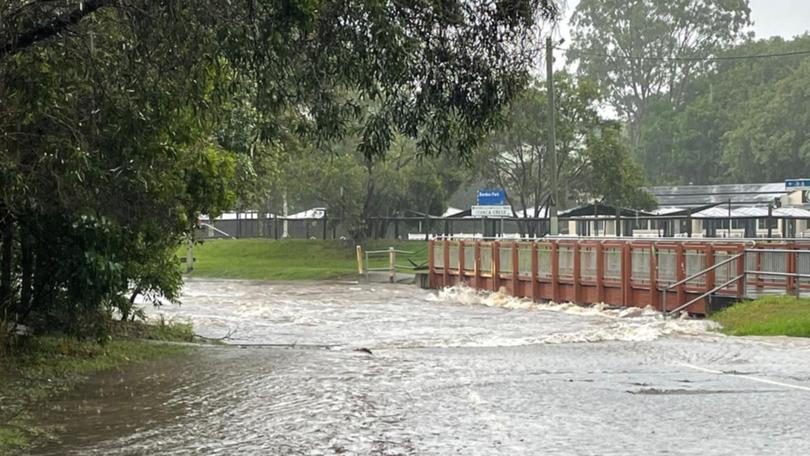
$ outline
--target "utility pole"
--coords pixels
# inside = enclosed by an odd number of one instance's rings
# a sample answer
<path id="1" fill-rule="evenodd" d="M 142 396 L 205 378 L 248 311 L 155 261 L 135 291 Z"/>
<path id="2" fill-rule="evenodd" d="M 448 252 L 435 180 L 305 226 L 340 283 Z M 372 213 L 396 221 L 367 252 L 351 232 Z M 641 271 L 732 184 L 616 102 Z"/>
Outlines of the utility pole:
<path id="1" fill-rule="evenodd" d="M 547 89 L 548 105 L 548 143 L 547 148 L 550 155 L 551 181 L 551 197 L 548 212 L 550 224 L 550 234 L 556 237 L 559 233 L 559 224 L 557 216 L 558 192 L 558 186 L 556 146 L 556 129 L 555 120 L 556 110 L 555 95 L 553 81 L 553 49 L 551 37 L 546 37 L 546 44 Z"/>

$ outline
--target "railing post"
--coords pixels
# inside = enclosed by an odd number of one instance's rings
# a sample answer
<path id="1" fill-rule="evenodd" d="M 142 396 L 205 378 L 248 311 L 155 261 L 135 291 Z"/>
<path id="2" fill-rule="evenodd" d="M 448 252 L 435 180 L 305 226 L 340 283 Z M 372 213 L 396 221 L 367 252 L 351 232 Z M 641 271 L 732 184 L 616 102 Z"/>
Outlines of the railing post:
<path id="1" fill-rule="evenodd" d="M 737 276 L 743 277 L 737 281 L 737 300 L 742 299 L 746 295 L 747 287 L 745 273 L 747 263 L 746 258 L 745 245 L 741 245 L 739 248 L 739 257 L 737 260 L 737 265 L 736 272 Z"/>
<path id="2" fill-rule="evenodd" d="M 458 267 L 459 281 L 460 284 L 466 283 L 465 276 L 465 258 L 464 243 L 463 239 L 458 241 L 459 261 Z"/>
<path id="3" fill-rule="evenodd" d="M 597 296 L 597 302 L 605 302 L 604 274 L 604 250 L 603 245 L 601 242 L 596 245 L 596 274 Z"/>
<path id="4" fill-rule="evenodd" d="M 428 243 L 428 280 L 429 288 L 435 289 L 435 281 L 434 277 L 435 273 L 435 240 L 430 240 Z"/>
<path id="5" fill-rule="evenodd" d="M 800 295 L 799 288 L 800 281 L 795 277 L 789 276 L 786 278 L 787 290 L 787 294 L 794 293 L 797 297 Z M 787 257 L 787 274 L 795 274 L 797 271 L 797 254 L 795 251 L 793 252 L 786 253 Z M 789 245 L 791 246 L 786 246 L 787 249 L 791 249 L 795 246 Z"/>
<path id="6" fill-rule="evenodd" d="M 474 276 L 473 280 L 474 286 L 477 290 L 481 288 L 481 259 L 480 250 L 481 248 L 480 241 L 474 239 Z"/>
<path id="7" fill-rule="evenodd" d="M 650 305 L 654 308 L 659 308 L 659 297 L 657 279 L 657 252 L 656 243 L 650 243 Z"/>
<path id="8" fill-rule="evenodd" d="M 395 280 L 396 272 L 395 266 L 396 262 L 396 252 L 394 247 L 389 247 L 389 282 L 394 284 Z"/>
<path id="9" fill-rule="evenodd" d="M 498 241 L 494 241 L 491 243 L 492 249 L 492 272 L 491 270 L 492 278 L 492 291 L 498 292 L 499 289 L 500 281 L 500 245 Z"/>
<path id="10" fill-rule="evenodd" d="M 686 278 L 685 266 L 686 260 L 684 244 L 679 243 L 676 247 L 676 257 L 675 261 L 676 265 L 676 282 L 679 282 Z M 686 301 L 686 284 L 682 284 L 677 287 L 676 292 L 677 299 L 675 308 L 681 305 Z"/>
<path id="11" fill-rule="evenodd" d="M 559 246 L 558 241 L 554 240 L 551 243 L 551 256 L 550 260 L 551 266 L 551 281 L 553 302 L 560 303 L 559 280 Z"/>
<path id="12" fill-rule="evenodd" d="M 622 247 L 622 252 L 621 279 L 622 287 L 623 305 L 626 307 L 631 306 L 632 295 L 631 284 L 632 264 L 631 243 L 626 241 Z"/>
<path id="13" fill-rule="evenodd" d="M 707 244 L 704 249 L 705 251 L 706 263 L 705 268 L 708 269 L 715 265 L 714 248 L 711 244 Z M 706 291 L 712 290 L 715 286 L 715 270 L 713 269 L 706 273 L 705 279 L 706 283 Z"/>
<path id="14" fill-rule="evenodd" d="M 443 242 L 443 284 L 444 288 L 449 286 L 449 242 L 451 241 L 445 239 Z"/>
<path id="15" fill-rule="evenodd" d="M 519 275 L 519 267 L 518 246 L 518 242 L 513 240 L 512 247 L 512 296 L 518 297 Z"/>
<path id="16" fill-rule="evenodd" d="M 534 302 L 538 301 L 539 288 L 538 279 L 538 270 L 539 268 L 537 243 L 533 241 L 531 249 L 531 297 Z"/>
<path id="17" fill-rule="evenodd" d="M 574 262 L 573 269 L 574 297 L 573 301 L 577 304 L 582 304 L 581 296 L 581 257 L 580 244 L 578 241 L 573 244 L 573 256 Z"/>

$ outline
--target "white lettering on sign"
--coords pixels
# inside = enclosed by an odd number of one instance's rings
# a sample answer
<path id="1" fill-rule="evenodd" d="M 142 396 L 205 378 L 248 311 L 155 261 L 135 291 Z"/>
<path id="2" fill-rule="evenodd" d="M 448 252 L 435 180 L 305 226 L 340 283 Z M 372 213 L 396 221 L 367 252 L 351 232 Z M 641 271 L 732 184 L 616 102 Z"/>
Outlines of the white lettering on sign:
<path id="1" fill-rule="evenodd" d="M 506 217 L 512 217 L 513 215 L 511 206 L 506 205 L 502 206 L 471 206 L 471 215 L 474 217 L 484 217 L 491 218 L 495 217 L 499 218 Z"/>

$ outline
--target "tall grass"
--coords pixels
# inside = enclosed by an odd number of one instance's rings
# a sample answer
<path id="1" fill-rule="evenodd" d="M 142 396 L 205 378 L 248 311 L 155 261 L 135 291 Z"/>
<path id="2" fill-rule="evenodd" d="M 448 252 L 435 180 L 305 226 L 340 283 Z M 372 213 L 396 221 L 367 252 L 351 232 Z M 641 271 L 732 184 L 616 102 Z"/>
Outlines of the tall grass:
<path id="1" fill-rule="evenodd" d="M 722 324 L 722 331 L 727 334 L 740 336 L 751 335 L 758 335 L 771 336 L 778 335 L 802 337 L 810 337 L 810 299 L 800 299 L 789 296 L 772 296 L 761 298 L 754 301 L 740 303 L 711 315 L 709 318 Z"/>

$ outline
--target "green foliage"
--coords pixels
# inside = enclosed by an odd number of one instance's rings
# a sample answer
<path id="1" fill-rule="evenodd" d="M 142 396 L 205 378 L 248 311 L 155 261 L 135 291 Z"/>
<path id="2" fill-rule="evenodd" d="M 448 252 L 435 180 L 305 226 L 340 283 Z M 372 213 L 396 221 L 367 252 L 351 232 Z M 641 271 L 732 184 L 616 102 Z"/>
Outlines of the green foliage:
<path id="1" fill-rule="evenodd" d="M 577 61 L 580 74 L 597 82 L 604 92 L 607 100 L 620 116 L 635 122 L 644 117 L 648 100 L 663 96 L 676 105 L 685 99 L 687 87 L 691 80 L 705 73 L 709 68 L 708 62 L 697 60 L 667 60 L 672 58 L 709 56 L 741 38 L 745 29 L 750 23 L 750 9 L 746 0 L 583 0 L 578 3 L 571 21 L 573 45 L 568 58 Z M 635 59 L 631 57 L 652 57 L 652 59 Z"/>
<path id="2" fill-rule="evenodd" d="M 480 149 L 475 158 L 476 173 L 489 184 L 506 189 L 510 204 L 517 208 L 529 208 L 529 215 L 541 213 L 548 206 L 551 192 L 549 183 L 554 172 L 560 187 L 560 206 L 597 200 L 621 206 L 645 208 L 655 204 L 650 195 L 640 189 L 645 184 L 643 172 L 630 156 L 616 127 L 598 115 L 598 106 L 601 99 L 596 85 L 586 80 L 578 80 L 568 73 L 555 73 L 555 93 L 557 100 L 556 135 L 557 170 L 551 169 L 548 146 L 547 92 L 544 84 L 538 82 L 526 90 L 511 106 L 507 114 L 505 127 L 492 135 L 486 145 Z M 533 227 L 526 226 L 531 234 Z"/>
<path id="3" fill-rule="evenodd" d="M 699 184 L 712 183 L 777 181 L 810 173 L 806 163 L 807 137 L 803 134 L 806 117 L 807 94 L 803 82 L 807 77 L 808 56 L 798 56 L 721 61 L 709 74 L 690 81 L 686 103 L 678 105 L 661 98 L 650 103 L 645 117 L 640 126 L 640 140 L 636 152 L 651 180 L 658 183 Z M 724 51 L 723 56 L 732 57 L 794 52 L 809 49 L 810 37 L 804 36 L 788 41 L 778 38 L 749 42 Z"/>
<path id="4" fill-rule="evenodd" d="M 552 175 L 556 174 L 561 190 L 561 201 L 557 203 L 564 207 L 567 201 L 575 201 L 583 195 L 585 174 L 588 166 L 587 156 L 582 153 L 587 135 L 600 123 L 598 112 L 599 92 L 594 84 L 584 80 L 577 80 L 567 72 L 555 73 L 555 94 L 557 99 L 556 136 L 557 170 L 551 169 L 548 148 L 547 90 L 544 83 L 536 81 L 516 99 L 507 112 L 504 127 L 491 135 L 488 142 L 480 149 L 475 158 L 475 166 L 478 175 L 490 184 L 506 188 L 511 206 L 530 208 L 535 213 L 548 206 L 551 190 L 549 183 Z"/>
<path id="5" fill-rule="evenodd" d="M 317 178 L 338 181 L 343 170 L 353 177 L 345 188 L 359 191 L 329 205 L 346 214 L 381 215 L 406 205 L 407 194 L 436 195 L 419 199 L 425 212 L 439 210 L 454 179 L 440 162 L 432 162 L 430 172 L 417 173 L 416 155 L 466 155 L 496 123 L 501 111 L 523 85 L 529 67 L 538 21 L 551 17 L 557 10 L 546 0 L 407 2 L 296 0 L 205 0 L 201 1 L 77 0 L 50 2 L 12 0 L 0 5 L 0 221 L 3 230 L 0 313 L 43 331 L 55 329 L 75 334 L 96 335 L 105 316 L 116 310 L 126 319 L 134 315 L 133 301 L 141 293 L 154 302 L 159 297 L 176 298 L 181 280 L 173 264 L 176 245 L 191 233 L 200 213 L 214 215 L 233 205 L 254 205 L 267 200 L 286 156 L 350 138 L 352 149 L 339 152 L 338 165 Z M 378 164 L 371 161 L 393 149 L 408 149 Z M 365 194 L 358 209 L 347 198 Z M 356 226 L 357 238 L 372 228 Z M 381 182 L 397 182 L 383 193 Z"/>
<path id="6" fill-rule="evenodd" d="M 810 299 L 800 299 L 789 296 L 771 296 L 748 302 L 742 302 L 714 314 L 710 318 L 722 325 L 722 331 L 727 334 L 738 336 L 758 335 L 763 336 L 774 336 L 779 335 L 799 337 L 810 337 Z"/>
<path id="7" fill-rule="evenodd" d="M 764 180 L 770 182 L 810 175 L 810 134 L 807 129 L 810 118 L 807 107 L 810 102 L 810 92 L 807 82 L 810 77 L 810 59 L 805 59 L 799 67 L 789 75 L 768 87 L 746 104 L 749 115 L 736 117 L 738 124 L 724 135 L 724 146 L 722 162 L 729 170 L 730 177 L 742 181 Z"/>
<path id="8" fill-rule="evenodd" d="M 375 217 L 410 216 L 426 214 L 441 215 L 446 208 L 446 202 L 463 180 L 457 159 L 448 156 L 432 157 L 422 155 L 413 141 L 400 137 L 395 140 L 384 159 L 371 160 L 356 148 L 357 138 L 349 138 L 335 145 L 333 149 L 322 152 L 311 151 L 290 160 L 285 167 L 284 173 L 285 187 L 289 195 L 296 195 L 297 203 L 322 204 L 327 208 L 327 215 L 341 220 L 354 240 L 361 240 L 386 231 L 385 221 L 374 222 Z"/>
<path id="9" fill-rule="evenodd" d="M 647 210 L 655 208 L 657 203 L 654 197 L 644 187 L 646 183 L 643 170 L 633 159 L 621 135 L 618 125 L 605 124 L 599 131 L 589 135 L 585 154 L 588 158 L 590 164 L 586 190 L 592 197 L 613 206 Z"/>

